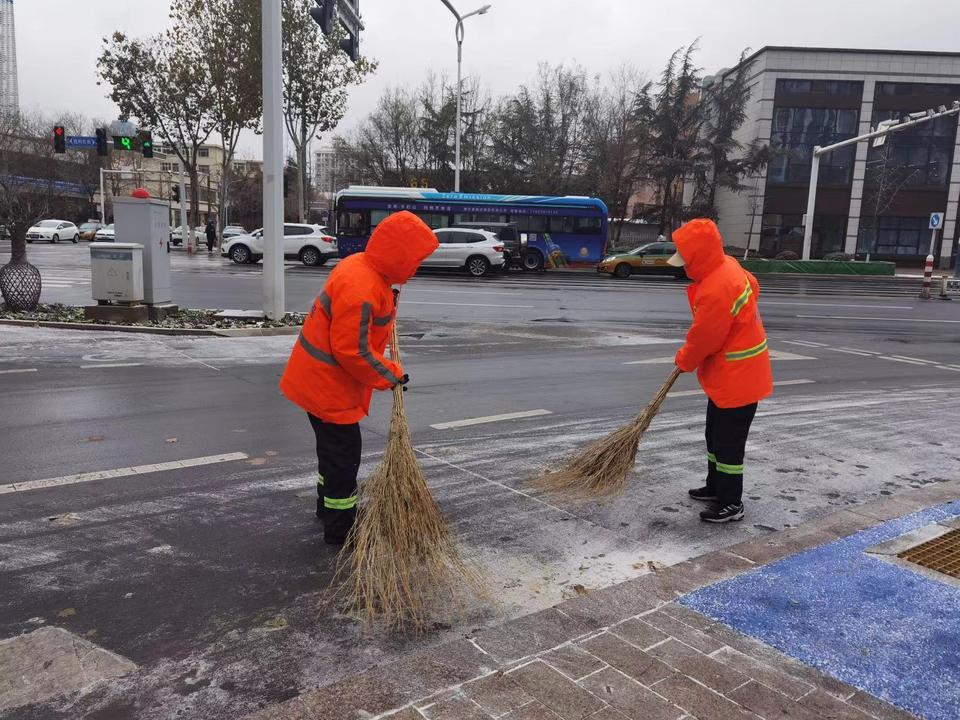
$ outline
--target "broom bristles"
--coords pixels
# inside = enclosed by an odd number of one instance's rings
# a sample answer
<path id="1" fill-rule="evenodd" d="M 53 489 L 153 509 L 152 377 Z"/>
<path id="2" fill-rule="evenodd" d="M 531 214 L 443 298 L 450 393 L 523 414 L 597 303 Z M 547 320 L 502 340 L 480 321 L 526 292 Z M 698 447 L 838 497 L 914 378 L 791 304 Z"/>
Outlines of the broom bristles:
<path id="1" fill-rule="evenodd" d="M 405 414 L 402 387 L 394 388 L 394 404 L 388 441 L 382 463 L 360 490 L 360 513 L 343 552 L 339 556 L 336 577 L 347 576 L 340 592 L 345 596 L 345 613 L 359 617 L 368 627 L 379 623 L 389 630 L 422 630 L 434 609 L 463 609 L 468 594 L 484 596 L 481 574 L 460 556 L 455 539 L 427 484 L 418 462 Z M 395 360 L 399 358 L 394 330 L 392 354 Z"/>
<path id="2" fill-rule="evenodd" d="M 627 477 L 634 466 L 640 442 L 682 371 L 676 367 L 644 410 L 627 424 L 567 458 L 559 468 L 547 471 L 534 480 L 534 484 L 543 489 L 575 497 L 607 496 L 622 492 L 626 485 Z"/>

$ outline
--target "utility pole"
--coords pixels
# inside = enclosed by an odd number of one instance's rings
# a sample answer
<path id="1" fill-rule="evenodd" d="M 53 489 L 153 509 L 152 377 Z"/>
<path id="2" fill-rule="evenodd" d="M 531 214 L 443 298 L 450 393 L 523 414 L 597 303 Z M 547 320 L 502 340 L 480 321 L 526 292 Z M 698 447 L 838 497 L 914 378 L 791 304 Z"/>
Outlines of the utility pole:
<path id="1" fill-rule="evenodd" d="M 277 320 L 285 315 L 285 301 L 283 249 L 283 135 L 282 96 L 282 15 L 281 0 L 262 0 L 263 48 L 263 209 L 263 289 L 264 311 L 267 318 Z"/>
<path id="2" fill-rule="evenodd" d="M 185 176 L 181 165 L 179 176 L 179 196 L 181 229 L 181 241 L 187 253 L 191 255 L 194 251 L 192 239 L 192 233 L 188 234 L 188 218 L 186 206 Z"/>

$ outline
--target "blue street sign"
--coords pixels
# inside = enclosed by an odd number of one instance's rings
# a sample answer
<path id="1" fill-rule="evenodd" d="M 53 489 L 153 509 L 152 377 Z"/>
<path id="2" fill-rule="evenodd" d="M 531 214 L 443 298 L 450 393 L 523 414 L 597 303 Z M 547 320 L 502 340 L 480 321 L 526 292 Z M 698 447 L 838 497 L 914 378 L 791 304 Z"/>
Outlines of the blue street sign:
<path id="1" fill-rule="evenodd" d="M 97 148 L 97 138 L 90 136 L 67 136 L 66 141 L 66 146 L 73 148 Z"/>
<path id="2" fill-rule="evenodd" d="M 942 225 L 943 221 L 943 213 L 935 212 L 930 214 L 929 229 L 934 230 L 940 229 Z"/>

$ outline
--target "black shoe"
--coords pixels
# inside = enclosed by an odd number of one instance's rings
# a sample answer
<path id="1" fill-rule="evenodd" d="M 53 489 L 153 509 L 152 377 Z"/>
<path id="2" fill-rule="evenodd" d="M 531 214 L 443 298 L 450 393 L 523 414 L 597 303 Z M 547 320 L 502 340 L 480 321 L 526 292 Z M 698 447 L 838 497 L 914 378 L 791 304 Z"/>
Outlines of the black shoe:
<path id="1" fill-rule="evenodd" d="M 688 491 L 691 498 L 701 501 L 716 501 L 718 497 L 715 490 L 712 490 L 706 486 L 700 488 L 692 489 Z"/>
<path id="2" fill-rule="evenodd" d="M 744 516 L 744 507 L 742 503 L 724 505 L 722 506 L 715 506 L 701 512 L 700 515 L 701 520 L 712 523 L 723 523 L 742 520 Z"/>

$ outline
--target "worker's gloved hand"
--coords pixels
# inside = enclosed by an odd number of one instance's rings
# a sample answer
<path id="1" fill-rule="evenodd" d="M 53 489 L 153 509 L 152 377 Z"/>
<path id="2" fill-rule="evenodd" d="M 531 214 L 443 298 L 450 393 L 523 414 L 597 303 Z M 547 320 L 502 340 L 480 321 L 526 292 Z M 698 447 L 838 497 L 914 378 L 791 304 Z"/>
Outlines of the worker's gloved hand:
<path id="1" fill-rule="evenodd" d="M 408 374 L 404 374 L 400 379 L 398 385 L 401 386 L 403 391 L 405 392 L 408 390 L 408 386 L 410 379 Z"/>
<path id="2" fill-rule="evenodd" d="M 396 308 L 398 305 L 400 293 L 399 289 L 394 288 L 392 291 L 393 293 L 394 307 Z"/>

